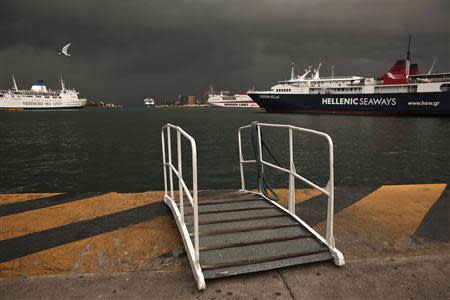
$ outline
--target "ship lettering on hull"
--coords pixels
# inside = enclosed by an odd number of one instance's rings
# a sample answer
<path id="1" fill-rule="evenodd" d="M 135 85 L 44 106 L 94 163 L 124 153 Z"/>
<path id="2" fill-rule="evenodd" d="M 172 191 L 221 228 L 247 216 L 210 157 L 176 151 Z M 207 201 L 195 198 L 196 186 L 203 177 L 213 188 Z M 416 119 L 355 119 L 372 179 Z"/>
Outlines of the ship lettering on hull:
<path id="1" fill-rule="evenodd" d="M 332 98 L 322 98 L 322 104 L 329 105 L 390 105 L 394 106 L 397 104 L 396 99 L 397 98 L 365 98 L 359 97 L 361 98 L 346 98 L 342 97 L 338 98 L 330 97 Z"/>

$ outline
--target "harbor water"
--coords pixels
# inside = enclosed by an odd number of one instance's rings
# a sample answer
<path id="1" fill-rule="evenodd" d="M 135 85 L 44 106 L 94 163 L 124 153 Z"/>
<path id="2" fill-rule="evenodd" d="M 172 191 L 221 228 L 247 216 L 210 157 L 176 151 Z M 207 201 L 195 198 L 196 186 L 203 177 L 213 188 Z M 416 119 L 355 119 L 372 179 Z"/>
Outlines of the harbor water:
<path id="1" fill-rule="evenodd" d="M 238 128 L 253 121 L 288 124 L 326 132 L 333 138 L 335 159 L 335 186 L 376 186 L 384 184 L 439 183 L 450 181 L 450 118 L 418 117 L 321 115 L 293 114 L 269 114 L 257 109 L 225 109 L 210 107 L 168 107 L 162 108 L 87 109 L 72 111 L 46 111 L 2 112 L 0 116 L 0 193 L 101 191 L 135 192 L 164 189 L 160 128 L 168 122 L 182 127 L 196 139 L 198 150 L 199 189 L 239 188 L 240 184 L 237 132 Z M 312 136 L 295 136 L 295 161 L 297 172 L 322 185 L 326 185 L 328 160 L 326 146 L 323 140 Z M 279 162 L 286 166 L 288 157 L 287 132 L 282 130 L 264 130 L 264 139 Z M 272 186 L 285 186 L 287 182 L 286 176 L 271 171 L 268 175 Z M 250 136 L 245 134 L 245 155 L 251 159 Z M 187 177 L 191 173 L 188 160 L 183 166 Z M 183 156 L 188 157 L 187 141 L 183 141 Z M 249 181 L 253 180 L 254 171 L 249 167 Z"/>

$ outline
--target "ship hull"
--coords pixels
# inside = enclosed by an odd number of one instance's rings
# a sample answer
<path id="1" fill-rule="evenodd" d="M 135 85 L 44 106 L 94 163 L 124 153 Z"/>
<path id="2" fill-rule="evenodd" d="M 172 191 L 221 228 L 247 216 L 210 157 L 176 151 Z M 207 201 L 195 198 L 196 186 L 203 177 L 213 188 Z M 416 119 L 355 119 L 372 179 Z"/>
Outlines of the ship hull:
<path id="1" fill-rule="evenodd" d="M 219 107 L 230 108 L 258 108 L 259 106 L 246 94 L 242 94 L 238 95 L 231 96 L 227 95 L 211 95 L 208 99 L 208 103 L 211 105 Z"/>
<path id="2" fill-rule="evenodd" d="M 219 107 L 236 108 L 258 108 L 258 106 L 255 102 L 251 101 L 220 101 L 222 102 L 216 101 L 218 102 L 209 102 L 209 104 L 215 106 Z"/>
<path id="3" fill-rule="evenodd" d="M 79 109 L 83 108 L 86 104 L 86 100 L 82 99 L 83 100 L 63 100 L 53 101 L 49 100 L 45 101 L 24 101 L 16 99 L 5 99 L 0 101 L 0 110 L 50 110 L 55 109 L 53 110 L 70 109 Z"/>
<path id="4" fill-rule="evenodd" d="M 450 92 L 410 93 L 356 94 L 314 94 L 272 93 L 257 92 L 248 94 L 259 106 L 269 112 L 306 113 L 359 114 L 390 115 L 394 114 L 399 115 L 439 115 L 450 116 Z"/>

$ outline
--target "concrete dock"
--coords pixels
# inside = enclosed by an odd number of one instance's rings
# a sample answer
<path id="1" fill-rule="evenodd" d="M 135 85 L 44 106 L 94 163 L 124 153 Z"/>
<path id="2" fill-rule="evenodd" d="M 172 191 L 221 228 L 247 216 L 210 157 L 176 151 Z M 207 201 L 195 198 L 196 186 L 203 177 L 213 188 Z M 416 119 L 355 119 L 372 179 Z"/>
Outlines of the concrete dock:
<path id="1" fill-rule="evenodd" d="M 449 299 L 450 291 L 448 280 L 450 273 L 450 198 L 448 184 L 432 184 L 336 188 L 335 215 L 335 233 L 337 247 L 344 253 L 347 263 L 343 268 L 321 263 L 211 281 L 206 291 L 197 292 L 176 225 L 169 210 L 162 201 L 163 192 L 130 193 L 26 194 L 0 194 L 0 299 L 61 298 L 186 298 L 217 299 L 222 298 L 251 299 L 356 298 L 420 298 Z M 326 199 L 313 190 L 297 190 L 297 214 L 322 234 L 326 217 Z M 282 204 L 286 202 L 287 190 L 278 190 Z"/>

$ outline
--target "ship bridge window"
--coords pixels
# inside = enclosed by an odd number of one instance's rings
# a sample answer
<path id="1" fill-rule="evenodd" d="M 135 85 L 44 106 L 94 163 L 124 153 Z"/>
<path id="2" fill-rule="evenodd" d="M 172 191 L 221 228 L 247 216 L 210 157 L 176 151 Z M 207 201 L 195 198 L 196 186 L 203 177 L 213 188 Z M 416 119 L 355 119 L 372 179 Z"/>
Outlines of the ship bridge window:
<path id="1" fill-rule="evenodd" d="M 441 91 L 445 92 L 449 92 L 450 90 L 450 84 L 442 84 L 440 87 Z"/>

